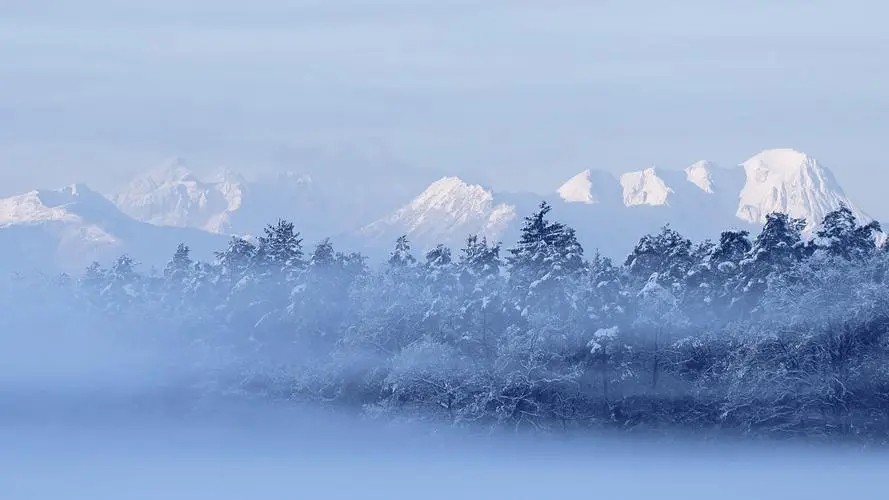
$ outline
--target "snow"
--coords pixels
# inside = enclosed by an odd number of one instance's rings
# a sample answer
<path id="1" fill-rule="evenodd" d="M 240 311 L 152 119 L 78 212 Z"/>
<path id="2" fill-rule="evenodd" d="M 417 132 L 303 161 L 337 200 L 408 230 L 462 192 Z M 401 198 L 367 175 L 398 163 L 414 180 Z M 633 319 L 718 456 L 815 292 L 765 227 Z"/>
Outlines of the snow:
<path id="1" fill-rule="evenodd" d="M 347 151 L 327 158 L 311 156 L 295 161 L 287 170 L 261 173 L 248 178 L 229 168 L 221 169 L 214 175 L 199 176 L 187 168 L 182 159 L 173 159 L 139 176 L 111 197 L 121 210 L 137 220 L 155 225 L 197 229 L 214 233 L 247 237 L 261 233 L 265 226 L 281 218 L 297 221 L 299 231 L 308 243 L 335 236 L 338 243 L 356 246 L 360 243 L 353 241 L 355 230 L 397 209 L 427 184 L 426 174 L 394 167 L 382 158 L 355 157 Z M 366 169 L 354 169 L 355 165 L 363 165 Z M 350 175 L 342 175 L 347 168 Z"/>
<path id="2" fill-rule="evenodd" d="M 92 224 L 101 221 L 114 223 L 120 220 L 115 214 L 116 210 L 109 201 L 83 184 L 75 184 L 54 190 L 37 190 L 0 200 L 0 227 L 9 227 L 21 225 L 34 225 L 52 223 L 74 224 L 83 226 L 83 233 L 91 235 L 92 239 L 113 241 L 115 240 Z"/>
<path id="3" fill-rule="evenodd" d="M 465 220 L 473 214 L 485 210 L 489 206 L 493 199 L 492 193 L 481 186 L 468 184 L 456 177 L 445 177 L 430 185 L 424 192 L 410 203 L 410 207 L 416 210 L 443 210 L 454 215 L 458 220 Z"/>
<path id="4" fill-rule="evenodd" d="M 430 185 L 419 195 L 410 202 L 389 216 L 367 225 L 359 231 L 366 237 L 381 240 L 393 240 L 398 236 L 405 234 L 421 247 L 428 247 L 441 242 L 453 244 L 460 243 L 467 235 L 476 234 L 496 240 L 517 217 L 515 206 L 508 203 L 498 203 L 492 191 L 480 185 L 468 183 L 457 177 L 443 177 Z"/>
<path id="5" fill-rule="evenodd" d="M 558 189 L 558 193 L 565 202 L 573 202 L 591 204 L 597 203 L 599 201 L 594 193 L 592 182 L 590 178 L 591 174 L 590 170 L 585 170 L 570 179 Z"/>
<path id="6" fill-rule="evenodd" d="M 40 192 L 35 190 L 25 194 L 4 199 L 0 199 L 0 227 L 9 226 L 23 223 L 28 224 L 46 221 L 71 221 L 78 220 L 76 216 L 66 211 L 61 207 L 47 207 L 40 198 Z"/>
<path id="7" fill-rule="evenodd" d="M 601 328 L 594 332 L 593 337 L 587 344 L 588 349 L 590 349 L 591 354 L 596 354 L 600 352 L 604 349 L 606 344 L 616 339 L 620 331 L 619 326 L 613 326 L 608 328 Z"/>
<path id="8" fill-rule="evenodd" d="M 218 181 L 210 182 L 202 181 L 186 168 L 181 159 L 175 159 L 131 181 L 125 190 L 114 197 L 114 201 L 123 212 L 138 220 L 161 226 L 186 227 L 198 228 L 213 233 L 226 233 L 230 228 L 231 214 L 241 208 L 244 197 L 244 181 L 242 177 L 232 172 L 225 172 Z"/>
<path id="9" fill-rule="evenodd" d="M 712 178 L 712 170 L 715 166 L 714 164 L 708 161 L 703 160 L 695 163 L 685 169 L 687 180 L 698 187 L 703 191 L 710 194 L 714 193 L 714 182 Z"/>
<path id="10" fill-rule="evenodd" d="M 17 270 L 38 266 L 47 270 L 79 271 L 95 259 L 106 263 L 124 253 L 136 254 L 153 263 L 163 264 L 149 259 L 166 259 L 180 242 L 185 242 L 204 253 L 217 249 L 224 243 L 205 233 L 191 230 L 166 230 L 134 220 L 123 213 L 110 200 L 83 184 L 74 184 L 58 189 L 36 190 L 0 200 L 0 259 L 5 266 L 12 266 Z"/>
<path id="11" fill-rule="evenodd" d="M 79 184 L 60 190 L 39 190 L 0 200 L 0 228 L 49 223 L 66 225 L 66 240 L 81 238 L 110 242 L 119 238 L 134 220 L 160 226 L 197 229 L 216 234 L 256 235 L 263 226 L 281 217 L 297 221 L 299 229 L 309 244 L 324 237 L 338 237 L 338 242 L 370 254 L 388 250 L 396 237 L 407 233 L 420 249 L 443 243 L 457 247 L 471 233 L 508 243 L 517 233 L 522 217 L 532 212 L 542 198 L 551 201 L 557 217 L 575 228 L 584 245 L 598 248 L 611 257 L 623 257 L 638 237 L 668 223 L 691 239 L 715 238 L 725 228 L 743 228 L 755 233 L 769 212 L 782 211 L 809 221 L 806 233 L 809 237 L 824 215 L 844 202 L 862 222 L 871 219 L 850 201 L 831 173 L 816 160 L 794 149 L 772 149 L 759 153 L 737 167 L 726 169 L 702 160 L 680 170 L 649 168 L 617 175 L 589 168 L 569 178 L 549 197 L 530 193 L 506 194 L 449 175 L 425 186 L 414 178 L 393 179 L 377 174 L 336 180 L 323 170 L 284 172 L 273 178 L 248 181 L 235 171 L 226 170 L 208 180 L 200 179 L 177 157 L 133 180 L 123 191 L 112 197 L 116 209 L 103 197 Z"/>
<path id="12" fill-rule="evenodd" d="M 617 180 L 611 173 L 587 169 L 568 180 L 557 191 L 559 198 L 568 203 L 579 203 L 592 205 L 597 204 L 605 204 L 610 205 L 619 200 L 619 185 Z"/>
<path id="13" fill-rule="evenodd" d="M 674 192 L 658 174 L 659 173 L 652 167 L 641 171 L 629 172 L 620 176 L 620 183 L 622 187 L 624 204 L 627 206 L 647 205 L 656 206 L 668 205 L 671 197 Z"/>
<path id="14" fill-rule="evenodd" d="M 652 168 L 624 173 L 619 178 L 624 206 L 676 207 L 684 204 L 693 212 L 702 208 L 698 193 L 713 195 L 714 200 L 709 206 L 718 209 L 719 213 L 690 214 L 697 217 L 720 218 L 723 225 L 730 226 L 733 219 L 754 225 L 763 223 L 767 214 L 778 211 L 808 220 L 810 230 L 820 223 L 825 214 L 843 204 L 849 206 L 861 221 L 871 220 L 849 200 L 830 171 L 813 158 L 794 149 L 771 149 L 760 152 L 739 166 L 735 171 L 721 168 L 709 161 L 701 160 L 684 169 L 684 179 L 680 179 L 674 171 Z M 599 194 L 608 183 L 600 181 L 594 183 L 591 170 L 585 170 L 565 182 L 557 191 L 560 198 L 567 203 L 597 204 L 601 202 Z M 729 205 L 734 213 L 721 213 Z M 662 223 L 672 222 L 664 213 Z M 691 191 L 686 186 L 695 186 Z"/>
<path id="15" fill-rule="evenodd" d="M 837 208 L 842 204 L 846 204 L 861 221 L 871 220 L 848 199 L 832 174 L 815 159 L 797 150 L 784 148 L 765 150 L 747 160 L 741 166 L 746 174 L 746 182 L 739 196 L 739 203 L 736 215 L 742 220 L 756 224 L 762 224 L 769 213 L 783 212 L 795 218 L 803 218 L 807 220 L 807 231 L 811 232 L 828 212 Z"/>
<path id="16" fill-rule="evenodd" d="M 406 204 L 356 231 L 356 238 L 369 248 L 389 246 L 400 234 L 406 234 L 421 247 L 430 247 L 437 243 L 457 245 L 471 232 L 508 242 L 516 233 L 523 216 L 531 213 L 542 198 L 551 202 L 559 219 L 575 228 L 584 245 L 597 248 L 612 257 L 624 257 L 639 236 L 651 232 L 668 223 L 692 240 L 715 239 L 726 228 L 744 229 L 756 234 L 766 215 L 773 211 L 787 211 L 793 216 L 810 220 L 807 237 L 828 212 L 845 202 L 862 221 L 870 220 L 848 198 L 828 170 L 805 154 L 792 150 L 766 150 L 742 165 L 724 169 L 710 161 L 700 160 L 682 169 L 649 168 L 616 175 L 588 168 L 567 179 L 550 197 L 533 194 L 508 195 L 450 176 L 437 180 Z"/>

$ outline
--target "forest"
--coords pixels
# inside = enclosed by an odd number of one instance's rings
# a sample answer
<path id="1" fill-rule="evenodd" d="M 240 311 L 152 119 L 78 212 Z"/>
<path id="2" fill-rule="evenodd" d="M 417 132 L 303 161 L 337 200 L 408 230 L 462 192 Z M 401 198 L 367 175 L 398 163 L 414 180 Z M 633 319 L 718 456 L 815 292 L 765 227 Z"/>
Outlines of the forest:
<path id="1" fill-rule="evenodd" d="M 0 286 L 3 329 L 50 329 L 56 336 L 75 326 L 138 343 L 160 343 L 181 354 L 194 368 L 188 382 L 208 391 L 237 393 L 355 411 L 368 418 L 434 422 L 441 425 L 526 430 L 609 430 L 862 441 L 884 445 L 889 439 L 889 250 L 879 242 L 879 223 L 859 224 L 847 207 L 830 212 L 812 234 L 805 233 L 806 222 L 780 213 L 770 214 L 758 235 L 726 230 L 716 241 L 692 242 L 668 226 L 642 237 L 622 263 L 582 249 L 572 228 L 550 218 L 551 207 L 544 203 L 525 219 L 519 240 L 508 246 L 470 235 L 459 250 L 439 245 L 423 255 L 413 252 L 407 237 L 398 238 L 387 261 L 371 265 L 363 255 L 336 250 L 329 240 L 305 247 L 294 221 L 279 220 L 254 239 L 235 238 L 209 262 L 195 261 L 182 243 L 163 269 L 145 269 L 126 255 L 107 267 L 94 263 L 77 276 L 31 273 L 9 277 Z"/>

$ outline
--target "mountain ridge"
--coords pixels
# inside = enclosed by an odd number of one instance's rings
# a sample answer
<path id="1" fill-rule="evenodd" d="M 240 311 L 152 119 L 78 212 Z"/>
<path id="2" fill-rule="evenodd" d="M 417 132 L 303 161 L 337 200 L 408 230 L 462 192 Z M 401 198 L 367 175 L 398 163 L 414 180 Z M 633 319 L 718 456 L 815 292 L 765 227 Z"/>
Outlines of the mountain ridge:
<path id="1" fill-rule="evenodd" d="M 811 234 L 827 212 L 846 204 L 862 222 L 873 220 L 851 201 L 828 169 L 804 153 L 788 148 L 764 150 L 733 168 L 724 168 L 704 159 L 680 170 L 651 167 L 614 176 L 603 170 L 586 169 L 571 177 L 551 194 L 537 197 L 553 204 L 555 213 L 575 227 L 580 235 L 587 235 L 587 244 L 614 254 L 627 252 L 633 244 L 631 239 L 669 223 L 694 239 L 717 238 L 720 231 L 730 228 L 757 231 L 768 213 L 777 211 L 808 220 L 806 233 Z M 476 229 L 480 234 L 496 240 L 516 231 L 520 218 L 516 214 L 504 225 L 485 227 L 481 222 L 494 215 L 493 206 L 514 214 L 530 213 L 534 206 L 526 202 L 512 203 L 501 193 L 451 177 L 449 183 L 473 187 L 451 192 L 456 196 L 484 193 L 485 204 L 476 203 L 471 215 L 459 215 L 466 220 L 472 219 L 474 225 L 454 225 L 454 213 L 442 215 L 423 202 L 438 181 L 393 213 L 359 230 L 392 239 L 404 233 L 424 247 L 454 241 L 453 229 Z M 449 200 L 453 206 L 473 205 L 467 200 Z"/>
<path id="2" fill-rule="evenodd" d="M 442 243 L 458 247 L 472 233 L 496 241 L 508 241 L 517 234 L 523 218 L 543 200 L 553 205 L 553 216 L 574 227 L 583 245 L 615 257 L 628 253 L 637 238 L 668 224 L 693 239 L 716 238 L 723 229 L 745 229 L 755 233 L 769 212 L 778 211 L 808 219 L 807 234 L 811 234 L 826 212 L 846 204 L 862 222 L 873 220 L 851 201 L 828 168 L 801 151 L 785 148 L 765 150 L 730 169 L 702 159 L 682 169 L 645 168 L 616 176 L 607 171 L 588 168 L 573 176 L 549 194 L 506 193 L 454 176 L 442 176 L 405 201 L 403 195 L 413 186 L 423 185 L 414 178 L 401 186 L 382 179 L 361 182 L 338 179 L 323 172 L 288 172 L 266 181 L 251 181 L 234 171 L 224 171 L 209 180 L 202 180 L 187 168 L 182 160 L 174 159 L 132 180 L 122 192 L 107 198 L 80 183 L 55 190 L 36 190 L 0 200 L 0 231 L 42 232 L 46 245 L 69 248 L 83 257 L 127 251 L 145 254 L 152 238 L 171 246 L 163 255 L 175 249 L 174 239 L 204 239 L 204 235 L 217 242 L 229 235 L 251 236 L 278 218 L 293 219 L 308 242 L 332 235 L 338 242 L 375 256 L 385 253 L 397 237 L 406 234 L 420 250 Z"/>
<path id="3" fill-rule="evenodd" d="M 79 271 L 93 261 L 107 263 L 123 254 L 129 254 L 147 265 L 161 266 L 180 242 L 185 242 L 195 250 L 195 255 L 209 256 L 226 242 L 223 237 L 191 228 L 166 228 L 134 220 L 122 212 L 107 198 L 83 184 L 74 184 L 58 189 L 38 189 L 19 195 L 0 199 L 0 270 L 8 267 L 44 269 L 54 271 Z"/>

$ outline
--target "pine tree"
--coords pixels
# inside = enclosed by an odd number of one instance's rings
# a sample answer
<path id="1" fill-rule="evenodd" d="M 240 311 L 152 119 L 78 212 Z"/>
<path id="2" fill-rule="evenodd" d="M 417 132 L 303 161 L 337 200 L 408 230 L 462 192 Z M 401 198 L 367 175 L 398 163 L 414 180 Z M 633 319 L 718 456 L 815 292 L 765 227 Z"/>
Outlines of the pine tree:
<path id="1" fill-rule="evenodd" d="M 623 323 L 627 312 L 626 296 L 622 276 L 622 270 L 614 265 L 611 259 L 603 256 L 597 251 L 589 263 L 589 286 L 585 287 L 587 292 L 585 300 L 587 307 L 587 314 L 591 322 L 600 328 L 604 328 Z"/>
<path id="2" fill-rule="evenodd" d="M 326 238 L 316 245 L 309 260 L 309 266 L 315 269 L 331 269 L 336 263 L 336 253 L 329 238 Z"/>
<path id="3" fill-rule="evenodd" d="M 497 339 L 505 327 L 504 312 L 504 294 L 501 272 L 500 244 L 489 245 L 486 238 L 472 235 L 467 238 L 466 246 L 462 250 L 457 264 L 458 298 L 454 313 L 458 331 L 463 332 L 456 344 L 466 353 L 477 359 L 491 360 L 494 356 Z"/>
<path id="4" fill-rule="evenodd" d="M 864 225 L 858 225 L 854 213 L 843 203 L 838 209 L 830 212 L 825 216 L 814 241 L 815 248 L 824 251 L 830 256 L 839 257 L 849 260 L 866 258 L 876 251 L 875 234 L 881 230 L 880 225 L 876 220 Z"/>
<path id="5" fill-rule="evenodd" d="M 719 271 L 726 272 L 730 270 L 729 268 L 736 268 L 752 249 L 752 244 L 749 239 L 749 232 L 745 230 L 738 231 L 725 231 L 721 233 L 719 243 L 712 249 L 710 260 Z"/>
<path id="6" fill-rule="evenodd" d="M 748 231 L 722 231 L 718 242 L 710 245 L 706 250 L 702 245 L 693 256 L 695 264 L 687 280 L 688 286 L 686 304 L 693 309 L 692 313 L 699 320 L 717 320 L 727 314 L 727 308 L 735 301 L 739 285 L 741 263 L 749 254 L 752 248 Z"/>
<path id="7" fill-rule="evenodd" d="M 256 260 L 257 252 L 256 246 L 244 239 L 237 237 L 232 237 L 226 250 L 215 254 L 218 266 L 220 267 L 220 274 L 230 287 L 240 281 L 247 273 Z"/>
<path id="8" fill-rule="evenodd" d="M 265 267 L 267 272 L 282 273 L 286 276 L 304 267 L 301 233 L 295 231 L 293 223 L 280 218 L 276 224 L 265 226 L 264 235 L 259 238 L 258 258 Z"/>
<path id="9" fill-rule="evenodd" d="M 676 283 L 682 282 L 692 267 L 692 242 L 682 236 L 666 224 L 657 235 L 647 235 L 641 238 L 630 255 L 626 258 L 625 265 L 632 276 L 645 282 L 656 273 L 661 281 Z"/>
<path id="10" fill-rule="evenodd" d="M 507 259 L 509 270 L 510 285 L 517 296 L 517 306 L 523 310 L 530 305 L 542 307 L 555 314 L 559 310 L 571 307 L 570 281 L 577 278 L 584 270 L 583 249 L 576 239 L 575 230 L 561 223 L 548 220 L 547 216 L 552 209 L 548 203 L 542 202 L 535 213 L 525 218 L 520 237 L 516 247 L 509 250 L 510 255 Z"/>
<path id="11" fill-rule="evenodd" d="M 755 240 L 750 251 L 745 259 L 741 261 L 741 267 L 738 280 L 739 288 L 736 292 L 739 296 L 745 298 L 745 307 L 749 310 L 753 310 L 768 286 L 770 278 L 787 272 L 808 255 L 809 251 L 802 238 L 802 232 L 806 225 L 805 219 L 790 218 L 787 214 L 777 212 L 768 215 L 762 230 Z"/>
<path id="12" fill-rule="evenodd" d="M 136 261 L 127 255 L 121 255 L 108 272 L 106 276 L 106 285 L 102 290 L 100 294 L 107 304 L 107 309 L 116 312 L 122 312 L 137 301 L 140 295 L 138 287 L 140 276 L 136 270 Z"/>
<path id="13" fill-rule="evenodd" d="M 407 235 L 401 235 L 396 241 L 395 247 L 388 260 L 389 268 L 398 269 L 408 268 L 416 265 L 416 259 L 411 252 L 411 247 Z"/>
<path id="14" fill-rule="evenodd" d="M 171 261 L 167 263 L 164 269 L 164 276 L 168 283 L 174 286 L 180 287 L 188 281 L 193 272 L 194 262 L 190 256 L 190 249 L 187 245 L 180 243 L 177 248 Z"/>
<path id="15" fill-rule="evenodd" d="M 421 324 L 422 328 L 430 334 L 433 339 L 440 341 L 446 340 L 453 345 L 457 335 L 454 326 L 455 308 L 458 300 L 456 296 L 457 290 L 457 275 L 450 248 L 442 244 L 438 244 L 425 255 L 425 261 L 420 270 L 421 289 L 423 296 L 421 300 L 425 308 Z"/>
<path id="16" fill-rule="evenodd" d="M 452 298 L 457 277 L 452 260 L 452 254 L 451 249 L 439 243 L 425 255 L 425 262 L 422 267 L 422 276 L 428 293 L 435 297 L 448 296 Z"/>
<path id="17" fill-rule="evenodd" d="M 452 260 L 452 253 L 449 247 L 442 244 L 438 244 L 426 254 L 426 267 L 433 268 L 433 269 L 445 267 L 451 264 Z"/>

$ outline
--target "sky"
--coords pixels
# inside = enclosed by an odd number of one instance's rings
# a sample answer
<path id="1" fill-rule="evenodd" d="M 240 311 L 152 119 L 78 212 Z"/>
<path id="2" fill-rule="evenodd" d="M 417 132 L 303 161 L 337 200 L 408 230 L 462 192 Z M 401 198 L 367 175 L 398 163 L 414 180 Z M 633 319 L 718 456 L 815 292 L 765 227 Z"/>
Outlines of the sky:
<path id="1" fill-rule="evenodd" d="M 415 0 L 150 0 L 3 0 L 0 4 L 0 196 L 79 181 L 109 193 L 136 174 L 177 155 L 200 170 L 227 167 L 252 175 L 301 167 L 310 151 L 358 151 L 357 159 L 339 167 L 345 177 L 363 168 L 385 169 L 385 163 L 362 164 L 361 154 L 390 157 L 393 164 L 428 171 L 431 179 L 451 173 L 505 191 L 549 192 L 581 169 L 594 168 L 620 172 L 652 166 L 680 169 L 702 158 L 732 167 L 765 148 L 792 147 L 807 152 L 831 168 L 852 199 L 872 215 L 888 217 L 885 131 L 889 129 L 889 37 L 884 26 L 889 10 L 885 2 L 798 0 L 745 1 Z"/>

